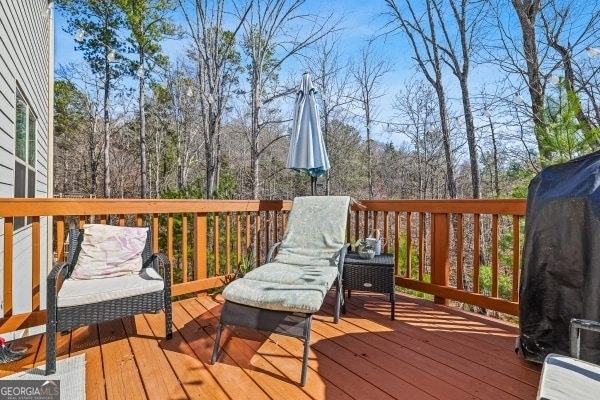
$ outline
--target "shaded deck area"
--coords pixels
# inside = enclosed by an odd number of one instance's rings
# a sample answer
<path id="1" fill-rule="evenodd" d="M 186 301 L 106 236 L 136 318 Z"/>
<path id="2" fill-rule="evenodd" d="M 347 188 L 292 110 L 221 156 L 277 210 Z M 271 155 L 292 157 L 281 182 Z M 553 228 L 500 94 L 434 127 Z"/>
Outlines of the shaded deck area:
<path id="1" fill-rule="evenodd" d="M 224 332 L 222 352 L 216 365 L 209 364 L 222 299 L 218 296 L 193 298 L 174 303 L 174 335 L 172 340 L 164 341 L 164 315 L 148 314 L 83 328 L 58 337 L 60 358 L 86 353 L 86 399 L 416 399 L 535 399 L 541 366 L 517 358 L 513 350 L 518 327 L 488 318 L 437 305 L 396 293 L 396 320 L 391 322 L 389 296 L 355 291 L 347 304 L 347 312 L 338 324 L 332 323 L 333 297 L 331 292 L 321 312 L 314 317 L 311 339 L 312 344 L 307 384 L 303 389 L 299 384 L 303 346 L 300 340 L 279 335 L 239 329 Z M 37 335 L 20 340 L 15 346 L 29 346 L 28 356 L 15 363 L 0 365 L 0 377 L 41 364 L 45 358 L 45 336 Z"/>

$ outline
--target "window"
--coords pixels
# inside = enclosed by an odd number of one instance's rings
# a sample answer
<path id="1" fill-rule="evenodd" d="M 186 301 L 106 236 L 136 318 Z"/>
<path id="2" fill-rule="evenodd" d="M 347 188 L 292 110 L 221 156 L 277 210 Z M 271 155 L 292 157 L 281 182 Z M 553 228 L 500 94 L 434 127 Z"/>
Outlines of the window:
<path id="1" fill-rule="evenodd" d="M 15 167 L 14 198 L 35 198 L 35 187 L 36 171 L 35 166 L 37 137 L 36 136 L 36 118 L 29 106 L 19 91 L 17 89 L 16 98 L 15 149 Z M 14 228 L 15 230 L 31 224 L 31 217 L 16 217 L 14 220 Z"/>

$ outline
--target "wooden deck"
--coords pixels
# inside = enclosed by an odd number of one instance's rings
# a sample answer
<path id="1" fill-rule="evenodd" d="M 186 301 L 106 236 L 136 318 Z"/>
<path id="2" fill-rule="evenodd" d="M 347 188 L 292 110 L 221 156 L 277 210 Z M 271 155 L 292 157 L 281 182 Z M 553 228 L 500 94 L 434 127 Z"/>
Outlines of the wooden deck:
<path id="1" fill-rule="evenodd" d="M 396 321 L 389 319 L 390 306 L 385 295 L 354 292 L 346 313 L 338 325 L 332 323 L 333 298 L 330 294 L 324 307 L 314 318 L 307 385 L 303 388 L 298 385 L 303 345 L 299 339 L 238 329 L 224 333 L 222 343 L 227 342 L 216 365 L 209 364 L 221 302 L 219 297 L 200 297 L 174 303 L 174 338 L 168 342 L 164 340 L 163 314 L 149 314 L 78 329 L 67 335 L 59 335 L 59 358 L 86 353 L 86 399 L 329 399 L 535 399 L 540 371 L 540 366 L 518 359 L 513 350 L 518 328 L 492 319 L 396 294 Z M 30 347 L 29 356 L 15 363 L 0 365 L 0 376 L 41 364 L 45 358 L 45 341 L 44 334 L 21 339 L 16 345 Z"/>

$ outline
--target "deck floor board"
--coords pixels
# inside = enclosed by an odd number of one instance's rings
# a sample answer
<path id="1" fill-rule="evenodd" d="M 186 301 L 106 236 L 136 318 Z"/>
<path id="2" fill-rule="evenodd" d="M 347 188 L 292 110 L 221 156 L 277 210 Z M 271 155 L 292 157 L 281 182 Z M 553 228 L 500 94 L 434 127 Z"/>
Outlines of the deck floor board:
<path id="1" fill-rule="evenodd" d="M 313 317 L 307 386 L 299 387 L 303 343 L 300 339 L 237 328 L 225 329 L 221 341 L 222 347 L 217 364 L 211 365 L 210 360 L 222 302 L 220 296 L 203 296 L 173 303 L 174 336 L 168 342 L 164 337 L 164 314 L 146 314 L 77 329 L 58 338 L 59 358 L 86 353 L 86 398 L 91 399 L 137 398 L 142 399 L 365 399 L 528 399 L 535 398 L 541 366 L 519 359 L 514 353 L 514 341 L 519 331 L 516 325 L 396 293 L 396 321 L 389 320 L 390 304 L 387 296 L 364 292 L 353 292 L 339 324 L 332 323 L 333 295 L 328 296 L 322 310 Z M 0 365 L 0 377 L 45 363 L 45 334 L 18 339 L 12 346 L 29 348 L 27 356 L 19 361 Z"/>

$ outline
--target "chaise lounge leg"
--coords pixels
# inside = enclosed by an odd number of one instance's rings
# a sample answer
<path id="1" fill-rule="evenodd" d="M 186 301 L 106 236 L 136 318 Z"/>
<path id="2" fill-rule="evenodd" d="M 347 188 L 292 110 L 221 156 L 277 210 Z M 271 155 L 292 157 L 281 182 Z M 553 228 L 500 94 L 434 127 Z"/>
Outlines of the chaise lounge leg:
<path id="1" fill-rule="evenodd" d="M 211 359 L 211 364 L 215 364 L 217 359 L 220 341 L 221 333 L 223 328 L 223 324 L 219 323 L 217 329 L 213 351 Z"/>
<path id="2" fill-rule="evenodd" d="M 343 290 L 342 286 L 339 282 L 337 283 L 336 284 L 336 296 L 334 312 L 334 323 L 338 324 L 339 320 L 340 314 L 340 309 L 342 305 L 343 299 Z M 345 313 L 345 308 L 344 311 Z"/>
<path id="3" fill-rule="evenodd" d="M 300 382 L 301 386 L 305 386 L 307 377 L 307 367 L 309 354 L 310 344 L 310 338 L 312 318 L 312 313 L 307 319 L 305 327 L 305 333 L 304 337 L 305 343 L 304 349 L 303 362 L 301 376 L 301 380 Z"/>

